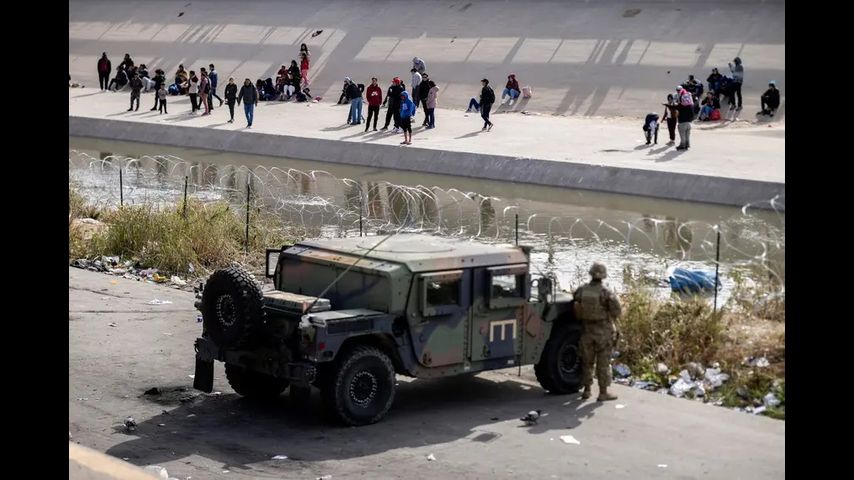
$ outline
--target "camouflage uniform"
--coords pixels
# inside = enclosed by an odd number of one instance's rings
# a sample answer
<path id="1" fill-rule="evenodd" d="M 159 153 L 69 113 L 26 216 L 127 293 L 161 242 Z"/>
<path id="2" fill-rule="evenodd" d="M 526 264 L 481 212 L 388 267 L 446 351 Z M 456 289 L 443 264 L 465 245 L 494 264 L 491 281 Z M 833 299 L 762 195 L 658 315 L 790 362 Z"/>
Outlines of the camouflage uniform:
<path id="1" fill-rule="evenodd" d="M 619 301 L 614 293 L 602 284 L 602 279 L 607 278 L 606 267 L 599 263 L 594 263 L 589 272 L 592 278 L 591 282 L 578 288 L 574 293 L 576 313 L 582 324 L 581 349 L 584 391 L 581 397 L 589 399 L 593 378 L 594 361 L 596 365 L 596 374 L 600 391 L 599 401 L 617 399 L 614 395 L 607 393 L 607 387 L 611 384 L 610 359 L 616 334 L 615 319 L 621 315 L 621 307 Z"/>

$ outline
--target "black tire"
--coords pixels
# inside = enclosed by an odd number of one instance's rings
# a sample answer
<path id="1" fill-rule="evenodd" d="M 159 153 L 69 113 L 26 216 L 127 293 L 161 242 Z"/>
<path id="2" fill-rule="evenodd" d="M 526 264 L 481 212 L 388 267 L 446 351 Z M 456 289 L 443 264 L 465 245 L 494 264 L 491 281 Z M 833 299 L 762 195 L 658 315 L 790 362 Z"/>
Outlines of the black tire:
<path id="1" fill-rule="evenodd" d="M 209 278 L 203 291 L 201 305 L 205 333 L 220 347 L 225 348 L 235 347 L 244 344 L 254 328 L 260 324 L 263 318 L 261 289 L 249 273 L 239 267 L 235 266 L 215 271 Z"/>
<path id="2" fill-rule="evenodd" d="M 582 385 L 582 367 L 580 351 L 580 342 L 581 332 L 580 325 L 574 323 L 570 324 L 564 323 L 555 326 L 545 346 L 539 362 L 534 366 L 535 374 L 542 388 L 553 394 L 565 394 L 577 392 Z"/>
<path id="3" fill-rule="evenodd" d="M 375 423 L 384 417 L 392 405 L 395 392 L 395 370 L 388 356 L 378 349 L 370 346 L 358 346 L 348 352 L 342 352 L 334 367 L 330 370 L 322 383 L 321 390 L 326 407 L 335 418 L 348 425 L 357 426 Z"/>
<path id="4" fill-rule="evenodd" d="M 225 364 L 225 370 L 226 376 L 230 385 L 234 391 L 244 397 L 256 399 L 270 399 L 279 396 L 288 386 L 288 381 L 265 374 L 246 369 L 243 367 L 231 364 Z"/>

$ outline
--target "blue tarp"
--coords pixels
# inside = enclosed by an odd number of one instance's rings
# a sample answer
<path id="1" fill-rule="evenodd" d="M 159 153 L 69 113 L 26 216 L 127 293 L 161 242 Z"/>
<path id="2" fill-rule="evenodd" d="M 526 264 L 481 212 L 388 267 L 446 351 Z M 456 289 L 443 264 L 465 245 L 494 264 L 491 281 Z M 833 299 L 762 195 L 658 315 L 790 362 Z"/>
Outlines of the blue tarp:
<path id="1" fill-rule="evenodd" d="M 709 272 L 698 270 L 689 270 L 681 268 L 677 268 L 669 278 L 670 287 L 674 292 L 691 293 L 700 293 L 706 291 L 714 291 L 716 285 L 714 272 Z M 716 287 L 720 288 L 719 280 Z"/>

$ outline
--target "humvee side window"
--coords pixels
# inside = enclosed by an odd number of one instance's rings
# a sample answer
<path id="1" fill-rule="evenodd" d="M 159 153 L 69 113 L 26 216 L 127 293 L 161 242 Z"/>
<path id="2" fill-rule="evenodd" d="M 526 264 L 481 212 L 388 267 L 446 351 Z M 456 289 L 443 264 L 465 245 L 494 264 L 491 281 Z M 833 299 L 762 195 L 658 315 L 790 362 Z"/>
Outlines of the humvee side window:
<path id="1" fill-rule="evenodd" d="M 527 265 L 511 265 L 502 267 L 493 267 L 488 269 L 490 281 L 489 284 L 489 308 L 502 308 L 518 306 L 525 302 L 529 291 Z"/>
<path id="2" fill-rule="evenodd" d="M 460 307 L 462 294 L 462 270 L 432 274 L 423 274 L 420 279 L 421 285 L 421 304 L 423 316 L 432 316 L 448 314 L 452 313 Z"/>

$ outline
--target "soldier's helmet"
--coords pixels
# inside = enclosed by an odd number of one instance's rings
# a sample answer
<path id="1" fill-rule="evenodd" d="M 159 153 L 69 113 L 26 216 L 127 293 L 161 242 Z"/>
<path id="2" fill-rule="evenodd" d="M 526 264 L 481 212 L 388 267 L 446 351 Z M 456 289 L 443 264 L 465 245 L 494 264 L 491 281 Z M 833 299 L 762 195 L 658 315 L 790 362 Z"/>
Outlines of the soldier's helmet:
<path id="1" fill-rule="evenodd" d="M 594 262 L 590 268 L 589 273 L 594 280 L 601 280 L 607 277 L 607 270 L 605 265 L 598 262 Z"/>

